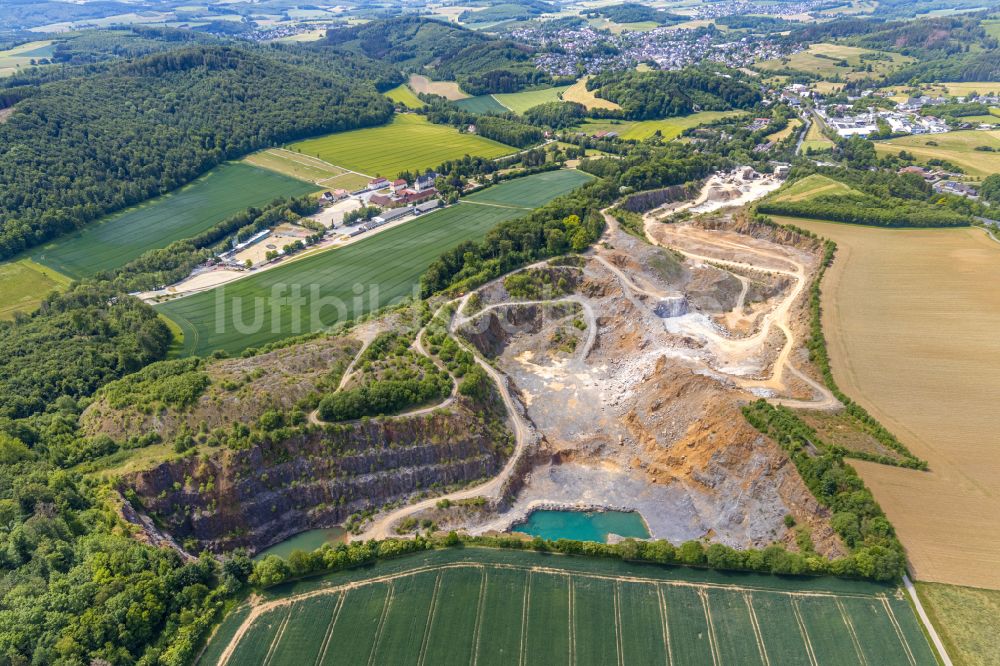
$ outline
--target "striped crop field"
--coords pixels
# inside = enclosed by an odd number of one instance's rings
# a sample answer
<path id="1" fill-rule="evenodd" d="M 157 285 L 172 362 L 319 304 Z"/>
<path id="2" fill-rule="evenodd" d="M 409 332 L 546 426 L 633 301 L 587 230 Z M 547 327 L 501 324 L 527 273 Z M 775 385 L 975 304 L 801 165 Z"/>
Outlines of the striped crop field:
<path id="1" fill-rule="evenodd" d="M 386 92 L 385 95 L 391 100 L 396 103 L 412 109 L 419 109 L 425 105 L 410 88 L 404 83 Z"/>
<path id="2" fill-rule="evenodd" d="M 421 553 L 274 588 L 228 615 L 209 641 L 199 666 L 230 666 L 236 664 L 462 664 L 591 665 L 776 666 L 780 664 L 826 665 L 933 666 L 937 662 L 910 606 L 897 588 L 856 581 L 740 574 L 529 552 L 467 547 Z"/>
<path id="3" fill-rule="evenodd" d="M 515 153 L 516 149 L 474 134 L 463 133 L 450 126 L 430 123 L 425 117 L 414 114 L 397 114 L 391 123 L 381 126 L 337 133 L 292 144 L 292 150 L 317 157 L 332 164 L 367 175 L 393 177 L 404 170 L 419 171 L 436 167 L 448 160 L 460 158 L 466 155 L 493 158 Z"/>
<path id="4" fill-rule="evenodd" d="M 278 197 L 299 196 L 316 191 L 317 187 L 275 172 L 240 163 L 228 163 L 219 166 L 193 182 L 175 191 L 89 224 L 80 230 L 51 242 L 32 252 L 32 259 L 72 278 L 80 278 L 120 267 L 150 250 L 163 248 L 173 242 L 192 237 L 249 207 L 263 205 Z"/>
<path id="5" fill-rule="evenodd" d="M 510 110 L 500 103 L 494 95 L 479 95 L 481 96 L 470 97 L 458 100 L 453 102 L 454 105 L 466 112 L 479 114 L 490 113 L 505 113 Z"/>
<path id="6" fill-rule="evenodd" d="M 183 355 L 205 355 L 219 349 L 234 353 L 295 335 L 316 331 L 380 308 L 412 295 L 419 284 L 420 276 L 439 255 L 462 242 L 481 239 L 499 222 L 525 215 L 529 211 L 590 181 L 592 177 L 580 171 L 561 170 L 515 179 L 465 197 L 460 204 L 417 218 L 340 248 L 314 254 L 218 288 L 162 304 L 157 309 L 181 327 L 184 334 Z M 284 305 L 286 298 L 299 299 L 297 308 Z M 356 293 L 355 285 L 363 285 L 363 295 Z"/>
<path id="7" fill-rule="evenodd" d="M 562 101 L 562 95 L 570 86 L 556 86 L 535 90 L 504 94 L 494 94 L 495 99 L 502 105 L 516 113 L 522 114 L 529 109 L 542 104 Z"/>

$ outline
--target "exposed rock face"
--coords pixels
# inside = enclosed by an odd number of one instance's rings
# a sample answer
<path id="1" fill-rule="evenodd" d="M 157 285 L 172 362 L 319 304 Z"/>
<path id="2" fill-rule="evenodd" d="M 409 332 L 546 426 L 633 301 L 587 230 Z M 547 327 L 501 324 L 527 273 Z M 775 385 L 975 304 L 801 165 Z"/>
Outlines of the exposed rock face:
<path id="1" fill-rule="evenodd" d="M 303 530 L 340 524 L 354 513 L 384 506 L 436 485 L 462 484 L 496 474 L 505 461 L 508 443 L 468 408 L 463 406 L 446 413 L 313 429 L 285 440 L 259 444 L 242 451 L 223 449 L 208 457 L 189 457 L 126 476 L 121 485 L 132 489 L 147 512 L 156 519 L 179 541 L 196 540 L 200 547 L 219 552 L 242 546 L 257 551 Z"/>
<path id="2" fill-rule="evenodd" d="M 654 308 L 654 312 L 658 317 L 667 318 L 681 316 L 688 313 L 688 306 L 687 299 L 683 296 L 669 298 L 663 298 Z"/>

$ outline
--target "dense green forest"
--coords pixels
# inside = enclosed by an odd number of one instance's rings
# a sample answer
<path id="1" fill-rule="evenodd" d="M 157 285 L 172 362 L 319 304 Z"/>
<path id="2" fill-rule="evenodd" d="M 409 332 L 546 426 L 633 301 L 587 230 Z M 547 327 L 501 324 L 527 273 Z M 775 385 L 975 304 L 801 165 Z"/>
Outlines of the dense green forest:
<path id="1" fill-rule="evenodd" d="M 552 82 L 552 77 L 534 66 L 535 50 L 511 40 L 496 38 L 443 22 L 413 17 L 401 18 L 330 30 L 323 43 L 377 60 L 399 70 L 422 72 L 437 80 L 457 80 L 464 90 L 472 95 L 514 92 L 530 85 Z"/>
<path id="2" fill-rule="evenodd" d="M 0 257 L 7 257 L 112 212 L 181 186 L 222 161 L 243 155 L 255 149 L 312 135 L 385 122 L 392 114 L 391 104 L 370 85 L 324 75 L 311 68 L 288 64 L 258 52 L 228 46 L 185 48 L 111 66 L 93 75 L 48 83 L 17 105 L 15 113 L 0 128 L 0 210 Z"/>
<path id="3" fill-rule="evenodd" d="M 597 75 L 588 81 L 587 88 L 595 91 L 597 96 L 617 103 L 622 107 L 624 116 L 630 119 L 649 119 L 673 117 L 703 110 L 726 110 L 752 107 L 762 100 L 756 87 L 745 81 L 742 75 L 732 70 L 724 72 L 711 68 L 699 68 L 693 67 L 677 71 L 617 72 L 608 72 Z"/>
<path id="4" fill-rule="evenodd" d="M 631 2 L 601 7 L 592 11 L 591 16 L 600 16 L 617 23 L 631 23 L 654 22 L 664 26 L 689 20 L 687 17 L 677 15 L 642 4 Z"/>

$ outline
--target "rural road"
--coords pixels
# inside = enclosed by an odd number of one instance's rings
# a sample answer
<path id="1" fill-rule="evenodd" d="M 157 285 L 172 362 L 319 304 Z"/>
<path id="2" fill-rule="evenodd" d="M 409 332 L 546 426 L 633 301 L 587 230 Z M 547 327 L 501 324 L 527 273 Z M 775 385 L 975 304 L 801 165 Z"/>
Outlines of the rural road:
<path id="1" fill-rule="evenodd" d="M 494 382 L 511 420 L 516 443 L 514 451 L 501 471 L 490 480 L 478 485 L 404 506 L 376 518 L 360 536 L 351 536 L 349 540 L 383 539 L 396 536 L 393 526 L 412 514 L 434 507 L 442 500 L 458 501 L 483 496 L 498 498 L 503 487 L 512 474 L 530 442 L 534 440 L 534 431 L 522 415 L 508 388 L 506 377 L 484 360 L 475 349 L 470 347 L 454 335 L 455 324 L 453 319 L 448 329 L 454 340 L 473 355 L 476 362 L 491 378 Z M 459 312 L 463 310 L 469 295 L 452 302 L 459 302 Z"/>
<path id="2" fill-rule="evenodd" d="M 707 328 L 702 332 L 725 353 L 742 354 L 764 346 L 774 326 L 782 331 L 785 342 L 775 362 L 771 377 L 763 380 L 752 380 L 730 375 L 737 384 L 746 389 L 763 388 L 787 392 L 786 371 L 808 385 L 815 395 L 814 399 L 771 398 L 772 403 L 786 406 L 822 410 L 833 410 L 842 406 L 827 388 L 792 365 L 790 357 L 798 341 L 792 331 L 790 323 L 792 307 L 806 287 L 806 266 L 792 258 L 764 251 L 749 244 L 742 244 L 722 239 L 714 239 L 705 234 L 693 239 L 704 245 L 712 245 L 730 251 L 734 250 L 760 257 L 762 262 L 751 264 L 713 257 L 673 247 L 668 248 L 679 252 L 689 259 L 721 267 L 760 270 L 784 275 L 793 279 L 794 286 L 789 294 L 770 312 L 766 314 L 758 331 L 747 338 L 730 338 L 716 331 Z M 598 253 L 596 258 L 610 270 L 630 289 L 657 299 L 671 296 L 657 289 L 644 289 Z M 661 224 L 647 214 L 644 218 L 645 236 L 651 244 L 663 246 L 651 232 L 651 226 Z M 610 230 L 621 232 L 618 223 L 606 208 L 602 213 Z M 747 283 L 743 280 L 741 299 L 745 297 Z"/>

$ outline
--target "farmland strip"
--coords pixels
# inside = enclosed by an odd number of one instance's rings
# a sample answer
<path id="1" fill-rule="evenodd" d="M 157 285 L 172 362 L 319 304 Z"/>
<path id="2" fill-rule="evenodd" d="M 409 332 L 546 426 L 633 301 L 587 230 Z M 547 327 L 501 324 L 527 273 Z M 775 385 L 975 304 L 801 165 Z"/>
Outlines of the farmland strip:
<path id="1" fill-rule="evenodd" d="M 744 592 L 743 597 L 747 607 L 751 623 L 760 653 L 765 666 L 770 666 L 770 661 L 766 651 L 766 647 L 763 638 L 751 600 L 749 593 Z"/>
<path id="2" fill-rule="evenodd" d="M 711 611 L 709 605 L 706 589 L 698 587 L 698 594 L 701 599 L 708 627 L 708 637 L 714 666 L 719 666 L 720 662 L 720 658 Z"/>
<path id="3" fill-rule="evenodd" d="M 663 593 L 662 585 L 656 585 L 663 635 L 666 658 L 666 662 L 668 666 L 673 663 L 673 658 L 669 634 L 669 623 L 665 600 Z"/>
<path id="4" fill-rule="evenodd" d="M 899 639 L 903 646 L 908 659 L 912 666 L 916 666 L 916 661 L 910 647 L 908 642 L 886 597 L 882 596 L 881 598 L 889 619 L 893 626 Z"/>
<path id="5" fill-rule="evenodd" d="M 482 570 L 482 576 L 480 588 L 479 600 L 477 607 L 474 635 L 473 641 L 472 666 L 476 666 L 480 647 L 480 639 L 488 578 L 488 570 L 484 567 Z"/>
<path id="6" fill-rule="evenodd" d="M 624 650 L 622 632 L 621 607 L 620 588 L 620 582 L 617 580 L 614 586 L 613 601 L 615 626 L 616 646 L 619 666 L 624 666 Z"/>
<path id="7" fill-rule="evenodd" d="M 818 662 L 815 655 L 803 618 L 801 615 L 796 598 L 793 595 L 790 600 L 792 605 L 793 611 L 795 617 L 806 646 L 807 655 L 810 661 L 813 666 L 818 666 Z"/>
<path id="8" fill-rule="evenodd" d="M 395 585 L 390 580 L 389 585 L 389 592 L 386 596 L 381 615 L 377 626 L 374 640 L 368 662 L 368 666 L 373 666 L 375 657 L 382 635 L 388 613 L 391 606 L 395 591 Z"/>
<path id="9" fill-rule="evenodd" d="M 439 595 L 441 584 L 442 574 L 439 572 L 436 577 L 429 610 L 425 625 L 417 660 L 418 666 L 423 666 L 426 656 L 426 652 L 433 620 L 437 606 L 437 600 Z"/>
<path id="10" fill-rule="evenodd" d="M 574 608 L 575 586 L 573 576 L 567 576 L 568 582 L 567 588 L 568 600 L 568 621 L 569 647 L 568 656 L 570 665 L 575 666 L 576 662 L 576 657 L 575 653 L 576 647 L 576 638 Z"/>
<path id="11" fill-rule="evenodd" d="M 329 623 L 322 643 L 320 652 L 315 662 L 315 666 L 322 664 L 325 658 L 336 623 L 344 604 L 347 593 L 341 593 Z"/>
<path id="12" fill-rule="evenodd" d="M 285 615 L 270 645 L 263 661 L 263 666 L 268 666 L 273 656 L 275 650 L 283 635 L 292 614 L 293 606 L 291 606 Z"/>
<path id="13" fill-rule="evenodd" d="M 524 600 L 522 608 L 522 616 L 521 635 L 519 655 L 519 662 L 520 666 L 524 666 L 526 657 L 525 652 L 525 646 L 527 637 L 528 623 L 528 616 L 530 600 L 530 594 L 532 579 L 532 571 L 529 569 L 527 573 L 527 580 L 524 593 Z"/>
<path id="14" fill-rule="evenodd" d="M 867 660 L 864 655 L 857 635 L 854 628 L 853 624 L 850 619 L 840 600 L 836 598 L 835 604 L 839 611 L 844 622 L 847 627 L 850 634 L 852 642 L 861 663 L 867 665 Z"/>

